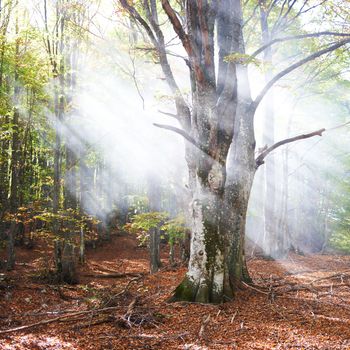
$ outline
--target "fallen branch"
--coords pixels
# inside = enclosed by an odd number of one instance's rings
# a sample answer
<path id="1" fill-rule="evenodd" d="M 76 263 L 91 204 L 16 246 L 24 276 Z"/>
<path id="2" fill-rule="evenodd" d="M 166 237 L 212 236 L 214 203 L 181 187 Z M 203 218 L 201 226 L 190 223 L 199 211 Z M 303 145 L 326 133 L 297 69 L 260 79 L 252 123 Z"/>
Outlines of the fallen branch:
<path id="1" fill-rule="evenodd" d="M 206 334 L 205 334 L 207 326 L 208 326 L 210 319 L 210 313 L 208 316 L 204 317 L 203 318 L 201 326 L 199 332 L 198 336 L 200 339 L 204 339 L 206 338 Z"/>
<path id="2" fill-rule="evenodd" d="M 99 313 L 117 309 L 120 307 L 108 307 L 106 308 L 96 309 L 90 310 L 86 310 L 73 313 L 66 314 L 55 318 L 44 320 L 34 323 L 27 325 L 17 327 L 5 330 L 0 330 L 0 334 L 3 334 L 15 332 L 30 329 L 39 326 L 62 321 L 66 322 L 71 321 L 72 317 L 84 315 L 94 313 Z"/>
<path id="3" fill-rule="evenodd" d="M 84 328 L 89 328 L 92 326 L 94 326 L 106 323 L 115 321 L 115 317 L 111 315 L 108 315 L 103 318 L 95 321 L 91 322 L 91 319 L 89 322 L 81 324 L 79 324 L 73 327 L 74 330 L 80 330 Z"/>
<path id="4" fill-rule="evenodd" d="M 345 274 L 350 272 L 350 270 L 345 270 L 345 271 L 328 276 L 319 278 L 314 280 L 310 282 L 309 283 L 309 284 L 313 284 L 313 283 L 329 279 L 340 277 L 342 278 L 346 276 L 349 277 L 350 277 L 349 275 L 347 275 Z"/>
<path id="5" fill-rule="evenodd" d="M 129 281 L 123 290 L 114 295 L 110 297 L 109 297 L 108 301 L 102 306 L 106 307 L 111 304 L 114 300 L 128 291 L 132 283 L 137 281 L 143 276 L 138 276 L 140 277 L 136 277 L 130 280 Z"/>
<path id="6" fill-rule="evenodd" d="M 145 275 L 145 273 L 143 272 L 134 273 L 130 272 L 131 273 L 115 273 L 97 274 L 83 274 L 82 277 L 101 278 L 115 278 L 134 277 L 140 277 Z"/>
<path id="7" fill-rule="evenodd" d="M 265 295 L 269 295 L 269 293 L 261 290 L 252 286 L 253 285 L 250 285 L 242 281 L 242 283 L 241 281 L 242 285 L 253 290 Z"/>
<path id="8" fill-rule="evenodd" d="M 170 339 L 175 339 L 182 338 L 190 334 L 189 332 L 185 332 L 181 333 L 172 335 L 159 334 L 155 335 L 149 334 L 129 335 L 127 336 L 128 338 L 143 339 L 154 339 L 154 338 L 159 340 L 162 341 Z"/>
<path id="9" fill-rule="evenodd" d="M 350 320 L 346 319 L 337 318 L 335 317 L 331 317 L 319 314 L 314 314 L 315 319 L 316 318 L 323 319 L 334 322 L 339 322 L 343 323 L 350 324 Z"/>
<path id="10" fill-rule="evenodd" d="M 91 315 L 92 316 L 106 312 L 113 311 L 117 310 L 121 308 L 120 306 L 116 306 L 112 307 L 107 307 L 95 309 L 80 311 L 59 316 L 59 317 L 44 320 L 34 323 L 0 331 L 0 334 L 6 334 L 30 329 L 39 326 L 50 324 L 56 322 L 66 322 L 77 321 L 76 317 L 79 316 Z M 131 303 L 128 305 L 127 312 L 121 315 L 110 315 L 109 317 L 101 319 L 96 321 L 96 325 L 105 322 L 103 321 L 109 322 L 115 320 L 119 322 L 120 324 L 129 328 L 135 325 L 141 325 L 146 322 L 155 325 L 156 320 L 155 319 L 153 313 L 148 313 L 146 314 L 134 311 L 135 309 L 136 299 L 133 299 Z M 90 326 L 95 324 L 90 322 Z"/>

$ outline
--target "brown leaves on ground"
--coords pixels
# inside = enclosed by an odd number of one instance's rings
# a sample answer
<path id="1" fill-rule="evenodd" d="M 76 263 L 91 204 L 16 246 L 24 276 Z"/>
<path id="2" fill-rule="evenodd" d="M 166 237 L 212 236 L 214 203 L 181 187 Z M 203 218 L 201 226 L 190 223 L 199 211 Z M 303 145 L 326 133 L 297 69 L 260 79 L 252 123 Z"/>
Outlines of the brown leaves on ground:
<path id="1" fill-rule="evenodd" d="M 185 303 L 166 304 L 166 299 L 185 274 L 185 269 L 165 269 L 155 275 L 148 275 L 148 252 L 138 247 L 132 236 L 113 237 L 112 243 L 88 252 L 87 265 L 81 267 L 81 282 L 75 286 L 46 284 L 32 277 L 45 268 L 42 258 L 49 252 L 39 246 L 35 251 L 18 250 L 19 263 L 13 272 L 0 276 L 0 331 L 46 321 L 50 322 L 19 331 L 0 335 L 0 349 L 75 349 L 79 350 L 120 349 L 189 349 L 193 350 L 218 349 L 350 349 L 350 257 L 316 255 L 303 257 L 295 255 L 280 261 L 253 259 L 248 263 L 255 285 L 242 288 L 234 301 L 221 305 L 204 305 Z M 116 274 L 117 278 L 100 278 L 88 277 L 101 274 Z M 162 256 L 166 265 L 166 253 Z"/>

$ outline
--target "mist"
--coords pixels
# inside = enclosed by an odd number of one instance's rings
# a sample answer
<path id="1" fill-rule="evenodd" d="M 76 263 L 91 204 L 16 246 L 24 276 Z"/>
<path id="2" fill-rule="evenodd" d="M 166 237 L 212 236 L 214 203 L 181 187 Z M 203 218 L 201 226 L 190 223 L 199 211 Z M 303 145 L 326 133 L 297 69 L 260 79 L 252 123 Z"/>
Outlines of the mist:
<path id="1" fill-rule="evenodd" d="M 350 31 L 350 7 L 343 1 L 305 0 L 222 0 L 218 1 L 184 0 L 116 0 L 0 0 L 0 331 L 6 347 L 97 349 L 118 348 L 214 349 L 219 348 L 308 348 L 337 349 L 349 345 L 350 218 Z"/>
<path id="2" fill-rule="evenodd" d="M 160 186 L 169 187 L 182 204 L 187 191 L 188 176 L 184 150 L 185 142 L 180 135 L 155 127 L 154 123 L 179 126 L 176 120 L 160 112 L 175 113 L 171 95 L 159 66 L 153 62 L 146 48 L 137 42 L 141 38 L 125 19 L 116 17 L 124 27 L 119 33 L 115 31 L 115 21 L 110 18 L 111 7 L 102 4 L 93 11 L 95 15 L 90 30 L 93 35 L 87 49 L 80 52 L 75 74 L 79 82 L 71 98 L 73 107 L 65 116 L 58 130 L 67 146 L 85 166 L 80 171 L 91 187 L 81 204 L 87 212 L 104 219 L 131 193 L 145 195 L 147 178 L 154 177 Z M 316 251 L 321 249 L 329 230 L 328 218 L 323 218 L 320 225 L 319 211 L 315 209 L 322 201 L 331 201 L 331 192 L 327 186 L 329 176 L 340 179 L 346 175 L 346 170 L 339 159 L 348 145 L 346 127 L 329 130 L 345 122 L 347 109 L 327 96 L 332 89 L 342 89 L 335 84 L 332 88 L 326 85 L 328 80 L 322 82 L 309 77 L 313 74 L 306 68 L 301 68 L 278 83 L 273 89 L 275 142 L 294 136 L 323 128 L 328 129 L 321 138 L 314 138 L 297 142 L 278 149 L 268 156 L 266 163 L 274 159 L 276 176 L 269 183 L 275 187 L 275 198 L 263 200 L 265 188 L 263 165 L 257 172 L 249 204 L 247 224 L 247 237 L 258 248 L 266 251 L 263 208 L 271 201 L 275 205 L 270 210 L 277 230 L 285 228 L 297 243 L 294 249 L 301 251 Z M 191 102 L 186 91 L 191 91 L 187 68 L 183 57 L 184 51 L 178 39 L 171 37 L 171 31 L 165 28 L 166 40 L 172 43 L 169 52 L 170 65 L 176 74 L 177 81 L 187 99 Z M 257 96 L 265 84 L 264 71 L 260 66 L 250 65 L 249 78 L 253 97 Z M 255 119 L 257 150 L 264 148 L 264 102 L 258 109 Z M 289 58 L 288 52 L 278 52 L 276 60 L 282 62 L 282 67 Z M 93 163 L 98 158 L 102 165 L 94 170 L 88 165 Z M 73 194 L 77 190 L 66 181 L 65 185 Z M 297 222 L 300 215 L 304 216 L 308 212 L 309 219 Z M 125 45 L 127 35 L 131 48 Z M 187 212 L 183 204 L 179 210 Z M 317 16 L 317 10 L 310 17 Z M 312 19 L 306 27 L 312 26 Z M 293 59 L 300 57 L 300 52 Z"/>

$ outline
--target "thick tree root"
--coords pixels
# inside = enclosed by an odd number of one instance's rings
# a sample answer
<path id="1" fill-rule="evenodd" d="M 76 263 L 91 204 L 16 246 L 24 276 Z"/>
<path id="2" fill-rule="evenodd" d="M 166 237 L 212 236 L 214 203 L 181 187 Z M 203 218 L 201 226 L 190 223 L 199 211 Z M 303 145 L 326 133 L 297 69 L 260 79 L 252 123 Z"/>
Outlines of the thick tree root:
<path id="1" fill-rule="evenodd" d="M 186 276 L 180 284 L 175 290 L 173 295 L 166 301 L 171 302 L 175 302 L 182 301 L 195 302 L 197 291 L 198 288 L 189 280 L 187 276 Z"/>
<path id="2" fill-rule="evenodd" d="M 227 301 L 231 301 L 233 297 L 233 292 L 232 297 L 228 297 L 221 293 L 217 294 L 210 290 L 208 284 L 204 284 L 200 285 L 194 283 L 190 281 L 187 275 L 180 284 L 175 290 L 173 294 L 166 302 L 178 302 L 182 301 L 187 302 L 191 302 L 205 304 L 219 304 Z"/>

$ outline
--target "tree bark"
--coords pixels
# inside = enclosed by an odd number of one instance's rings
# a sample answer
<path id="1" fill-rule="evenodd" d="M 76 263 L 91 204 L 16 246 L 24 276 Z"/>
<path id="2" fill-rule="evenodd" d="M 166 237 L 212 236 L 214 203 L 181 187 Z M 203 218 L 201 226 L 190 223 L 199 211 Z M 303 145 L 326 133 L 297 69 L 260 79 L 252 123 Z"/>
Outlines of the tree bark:
<path id="1" fill-rule="evenodd" d="M 19 122 L 19 110 L 20 96 L 19 75 L 18 71 L 19 49 L 19 39 L 16 40 L 15 57 L 15 65 L 14 82 L 15 86 L 14 89 L 14 100 L 13 117 L 12 121 L 13 125 L 12 130 L 11 157 L 11 164 L 10 169 L 11 173 L 10 190 L 9 203 L 10 209 L 13 213 L 17 209 L 18 205 L 18 186 L 19 164 L 20 153 L 19 130 L 20 127 Z M 16 18 L 16 34 L 18 35 L 19 31 L 18 26 L 18 12 Z"/>
<path id="2" fill-rule="evenodd" d="M 170 301 L 183 300 L 206 303 L 218 303 L 233 299 L 235 292 L 240 286 L 242 281 L 251 282 L 246 264 L 244 250 L 245 228 L 247 209 L 252 185 L 256 169 L 254 152 L 255 148 L 255 142 L 253 124 L 254 111 L 248 108 L 250 97 L 246 95 L 247 101 L 238 107 L 235 129 L 237 130 L 230 150 L 227 169 L 227 178 L 225 184 L 222 184 L 224 191 L 215 186 L 221 182 L 223 175 L 219 170 L 210 174 L 210 180 L 203 186 L 203 181 L 198 176 L 192 204 L 192 223 L 191 252 L 188 271 L 183 281 L 176 289 Z M 242 68 L 240 74 L 243 80 L 246 76 L 246 71 Z"/>
<path id="3" fill-rule="evenodd" d="M 239 178 L 227 186 L 224 197 L 209 192 L 207 188 L 198 185 L 192 204 L 192 223 L 193 221 L 191 244 L 191 252 L 188 271 L 183 281 L 176 289 L 170 301 L 184 300 L 205 303 L 218 303 L 233 299 L 235 291 L 240 287 L 242 281 L 250 282 L 250 280 L 246 265 L 244 251 L 245 223 L 249 196 L 255 171 L 254 166 L 250 170 L 249 178 Z"/>
<path id="4" fill-rule="evenodd" d="M 275 162 L 274 155 L 271 154 L 268 161 L 265 163 L 264 170 L 264 209 L 263 213 L 264 221 L 264 238 L 263 240 L 265 253 L 269 256 L 273 256 L 274 257 L 279 254 L 276 244 L 278 237 L 276 211 L 276 187 Z M 264 100 L 264 116 L 263 139 L 263 145 L 272 145 L 275 143 L 274 130 L 274 101 L 273 92 L 270 90 Z M 260 11 L 260 23 L 262 34 L 262 46 L 264 46 L 272 40 L 270 33 L 268 22 L 268 15 L 266 1 L 264 0 L 259 1 Z M 266 71 L 265 76 L 265 83 L 269 82 L 273 78 L 272 69 L 272 49 L 269 45 L 264 51 L 263 59 Z"/>
<path id="5" fill-rule="evenodd" d="M 11 223 L 10 228 L 8 232 L 7 249 L 7 264 L 6 266 L 9 271 L 14 269 L 15 263 L 15 251 L 14 249 L 16 232 L 17 230 L 17 224 L 15 219 L 14 217 Z"/>
<path id="6" fill-rule="evenodd" d="M 202 149 L 209 149 L 205 153 L 193 148 L 196 170 L 196 179 L 193 191 L 191 252 L 188 271 L 183 281 L 176 289 L 170 301 L 183 300 L 206 303 L 218 303 L 232 299 L 242 281 L 250 281 L 244 254 L 244 244 L 246 215 L 251 188 L 256 169 L 254 156 L 255 144 L 253 121 L 255 110 L 251 107 L 252 103 L 246 67 L 236 63 L 232 64 L 225 60 L 226 55 L 232 52 L 244 53 L 240 2 L 234 1 L 223 1 L 218 8 L 218 25 L 219 65 L 217 87 L 216 85 L 212 58 L 213 48 L 210 41 L 203 47 L 197 49 L 205 51 L 203 61 L 199 60 L 200 67 L 195 67 L 197 60 L 193 59 L 194 80 L 193 110 L 197 123 L 195 136 L 198 144 L 203 145 Z M 196 36 L 200 28 L 212 34 L 213 29 L 211 20 L 196 17 L 195 13 L 198 9 L 193 1 L 189 10 L 189 17 L 192 22 L 189 32 L 199 47 L 203 44 Z M 206 73 L 204 77 L 201 76 L 201 69 Z M 200 22 L 207 20 L 206 26 Z"/>
<path id="7" fill-rule="evenodd" d="M 150 272 L 153 273 L 157 272 L 161 266 L 160 255 L 160 227 L 155 227 L 150 229 L 149 235 L 150 242 L 149 240 L 150 258 Z M 151 212 L 155 212 L 160 211 L 161 207 L 161 197 L 160 178 L 155 174 L 150 174 L 148 180 L 148 189 L 149 209 Z"/>
<path id="8" fill-rule="evenodd" d="M 85 263 L 85 236 L 84 229 L 82 226 L 80 229 L 80 241 L 79 254 L 79 258 L 81 264 Z"/>

